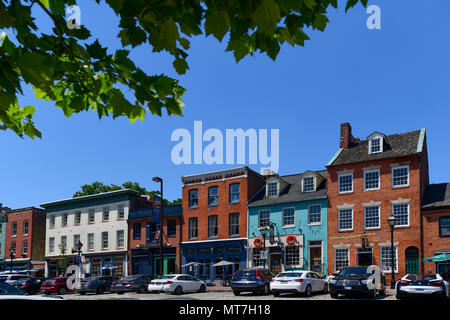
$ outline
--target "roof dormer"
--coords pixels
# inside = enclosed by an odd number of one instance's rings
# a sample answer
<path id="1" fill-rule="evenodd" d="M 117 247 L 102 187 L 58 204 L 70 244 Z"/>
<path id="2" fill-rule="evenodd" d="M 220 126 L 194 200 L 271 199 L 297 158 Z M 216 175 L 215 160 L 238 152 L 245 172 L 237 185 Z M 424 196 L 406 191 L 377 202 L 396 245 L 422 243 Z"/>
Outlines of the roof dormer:
<path id="1" fill-rule="evenodd" d="M 323 179 L 323 177 L 313 171 L 308 171 L 303 174 L 301 179 L 302 179 L 301 183 L 302 187 L 302 192 L 314 192 L 318 189 L 317 188 L 321 183 Z"/>
<path id="2" fill-rule="evenodd" d="M 288 186 L 289 184 L 282 179 L 277 176 L 272 176 L 266 180 L 266 192 L 265 196 L 268 197 L 278 197 L 284 189 L 284 188 Z"/>
<path id="3" fill-rule="evenodd" d="M 375 132 L 368 136 L 368 152 L 369 154 L 380 153 L 384 151 L 385 140 L 386 136 L 384 134 L 377 132 Z"/>

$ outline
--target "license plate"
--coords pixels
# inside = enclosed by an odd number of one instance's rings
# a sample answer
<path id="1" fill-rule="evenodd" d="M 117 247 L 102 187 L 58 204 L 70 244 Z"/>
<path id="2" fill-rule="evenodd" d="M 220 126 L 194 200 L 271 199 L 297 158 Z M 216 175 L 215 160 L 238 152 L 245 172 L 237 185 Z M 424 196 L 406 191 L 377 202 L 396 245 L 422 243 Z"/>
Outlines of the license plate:
<path id="1" fill-rule="evenodd" d="M 424 289 L 416 289 L 416 291 L 424 291 Z"/>
<path id="2" fill-rule="evenodd" d="M 351 287 L 344 287 L 345 290 L 351 290 L 353 288 Z"/>

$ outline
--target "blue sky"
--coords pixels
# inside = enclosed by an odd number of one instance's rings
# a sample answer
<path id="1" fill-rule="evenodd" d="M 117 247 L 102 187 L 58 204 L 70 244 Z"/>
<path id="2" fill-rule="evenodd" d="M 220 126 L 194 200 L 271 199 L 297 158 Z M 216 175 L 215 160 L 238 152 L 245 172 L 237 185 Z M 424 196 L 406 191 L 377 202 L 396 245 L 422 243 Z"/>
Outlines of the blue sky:
<path id="1" fill-rule="evenodd" d="M 323 169 L 339 147 L 339 123 L 351 122 L 354 136 L 364 139 L 374 131 L 391 134 L 426 128 L 427 132 L 431 183 L 450 181 L 449 158 L 449 100 L 450 43 L 448 39 L 450 2 L 444 0 L 424 1 L 368 1 L 381 7 L 381 30 L 370 30 L 365 26 L 368 15 L 360 4 L 345 14 L 343 0 L 338 10 L 329 9 L 330 22 L 325 31 L 309 33 L 311 38 L 304 47 L 283 46 L 275 63 L 265 55 L 247 57 L 237 64 L 232 54 L 225 51 L 226 39 L 221 43 L 211 37 L 200 36 L 192 39 L 189 60 L 190 70 L 183 76 L 176 75 L 171 66 L 172 58 L 165 54 L 154 54 L 147 45 L 135 49 L 131 57 L 147 73 L 164 73 L 177 78 L 188 91 L 184 97 L 184 117 L 147 117 L 145 121 L 132 124 L 126 119 L 99 119 L 94 112 L 77 114 L 68 119 L 52 103 L 36 100 L 31 90 L 20 100 L 22 104 L 35 104 L 37 109 L 34 119 L 43 136 L 41 140 L 20 139 L 11 132 L 0 132 L 0 202 L 9 207 L 18 208 L 71 197 L 84 184 L 99 181 L 118 184 L 128 180 L 136 181 L 150 190 L 159 188 L 151 179 L 156 174 L 165 180 L 165 197 L 171 200 L 181 197 L 181 176 L 239 166 L 237 165 L 174 165 L 171 160 L 171 151 L 176 143 L 170 140 L 173 129 L 184 128 L 193 132 L 194 120 L 202 120 L 204 129 L 217 128 L 225 134 L 225 129 L 280 129 L 280 175 L 291 174 L 311 169 Z M 80 0 L 81 20 L 101 42 L 112 50 L 120 46 L 115 28 L 117 19 L 111 9 Z M 45 27 L 50 25 L 48 18 L 36 13 L 39 23 Z M 259 165 L 250 167 L 259 172 Z"/>

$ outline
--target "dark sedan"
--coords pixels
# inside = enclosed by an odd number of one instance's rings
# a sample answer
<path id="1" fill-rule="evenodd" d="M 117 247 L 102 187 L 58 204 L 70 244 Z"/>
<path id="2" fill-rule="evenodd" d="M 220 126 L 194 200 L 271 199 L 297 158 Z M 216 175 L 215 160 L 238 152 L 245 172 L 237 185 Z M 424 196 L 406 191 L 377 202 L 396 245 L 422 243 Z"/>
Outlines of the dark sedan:
<path id="1" fill-rule="evenodd" d="M 329 281 L 329 290 L 331 298 L 337 298 L 340 293 L 345 296 L 355 294 L 369 295 L 371 297 L 375 298 L 377 294 L 384 295 L 386 294 L 385 277 L 381 270 L 380 283 L 375 284 L 374 279 L 370 278 L 372 276 L 372 272 L 370 272 L 368 267 L 348 267 L 341 270 L 333 279 Z"/>
<path id="2" fill-rule="evenodd" d="M 151 275 L 132 275 L 134 276 L 129 276 L 113 282 L 111 286 L 111 292 L 114 293 L 122 294 L 126 292 L 146 293 L 149 284 L 155 277 Z"/>
<path id="3" fill-rule="evenodd" d="M 43 280 L 32 277 L 34 278 L 27 278 L 19 280 L 17 280 L 14 284 L 14 286 L 22 291 L 26 294 L 35 294 L 40 292 L 41 285 Z"/>
<path id="4" fill-rule="evenodd" d="M 74 291 L 78 292 L 83 295 L 87 293 L 91 293 L 102 294 L 107 291 L 111 291 L 111 287 L 113 280 L 113 278 L 109 276 L 100 276 L 96 277 L 92 277 L 80 280 L 80 288 L 79 288 Z"/>
<path id="5" fill-rule="evenodd" d="M 254 269 L 243 269 L 238 271 L 233 275 L 231 284 L 231 288 L 234 294 L 238 295 L 242 292 L 250 292 L 262 294 L 270 294 L 270 285 L 271 279 L 276 276 L 269 270 L 262 268 L 256 268 Z"/>

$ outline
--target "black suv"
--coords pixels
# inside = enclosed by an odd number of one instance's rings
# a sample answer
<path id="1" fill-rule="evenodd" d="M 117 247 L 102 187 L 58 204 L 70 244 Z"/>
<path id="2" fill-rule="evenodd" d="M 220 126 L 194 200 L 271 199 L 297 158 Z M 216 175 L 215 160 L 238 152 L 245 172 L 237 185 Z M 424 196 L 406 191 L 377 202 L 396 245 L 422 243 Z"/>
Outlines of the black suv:
<path id="1" fill-rule="evenodd" d="M 269 270 L 264 268 L 255 268 L 253 269 L 242 269 L 238 271 L 233 275 L 231 285 L 232 290 L 235 295 L 238 295 L 242 292 L 250 292 L 262 294 L 270 294 L 270 283 L 271 279 L 276 276 Z"/>
<path id="2" fill-rule="evenodd" d="M 384 296 L 386 293 L 385 277 L 384 273 L 380 270 L 380 283 L 373 289 L 369 288 L 370 283 L 375 284 L 375 279 L 368 279 L 373 273 L 369 271 L 368 267 L 360 266 L 348 267 L 341 270 L 333 279 L 329 281 L 329 290 L 331 298 L 337 298 L 339 294 L 347 295 L 354 294 L 360 294 L 369 295 L 374 298 L 379 294 Z"/>

